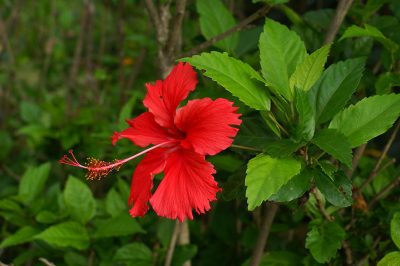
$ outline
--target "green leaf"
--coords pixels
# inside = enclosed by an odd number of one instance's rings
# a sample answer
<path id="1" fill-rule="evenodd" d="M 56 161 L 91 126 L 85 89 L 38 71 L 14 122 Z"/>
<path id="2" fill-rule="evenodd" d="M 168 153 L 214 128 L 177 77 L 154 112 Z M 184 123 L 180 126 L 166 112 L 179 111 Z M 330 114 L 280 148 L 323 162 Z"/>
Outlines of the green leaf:
<path id="1" fill-rule="evenodd" d="M 392 89 L 392 87 L 399 86 L 400 86 L 400 74 L 398 73 L 387 72 L 382 74 L 381 74 L 375 84 L 376 92 L 376 93 L 381 95 L 391 93 Z"/>
<path id="2" fill-rule="evenodd" d="M 336 115 L 330 123 L 329 128 L 337 129 L 340 132 L 347 137 L 352 147 L 356 147 L 385 132 L 391 127 L 400 114 L 400 94 L 389 94 L 387 95 L 379 95 L 365 98 L 354 105 L 352 105 Z"/>
<path id="3" fill-rule="evenodd" d="M 113 261 L 118 262 L 124 263 L 129 265 L 142 266 L 149 266 L 153 265 L 152 253 L 150 249 L 145 245 L 141 243 L 131 243 L 133 244 L 128 244 L 124 246 L 123 246 L 117 250 L 113 258 Z"/>
<path id="4" fill-rule="evenodd" d="M 310 187 L 312 178 L 313 178 L 313 172 L 308 169 L 305 169 L 291 179 L 284 185 L 279 189 L 277 193 L 273 194 L 269 199 L 270 200 L 278 202 L 287 202 L 298 198 L 302 196 Z"/>
<path id="5" fill-rule="evenodd" d="M 395 213 L 391 221 L 391 237 L 393 241 L 400 250 L 400 212 L 396 212 L 398 213 Z"/>
<path id="6" fill-rule="evenodd" d="M 99 224 L 94 234 L 94 238 L 100 238 L 111 237 L 131 235 L 138 233 L 143 233 L 145 232 L 135 219 L 130 216 L 128 212 L 124 211 L 119 214 L 119 215 L 106 220 L 100 223 Z"/>
<path id="7" fill-rule="evenodd" d="M 387 254 L 378 262 L 377 266 L 393 266 L 400 265 L 400 253 L 399 251 L 395 251 Z"/>
<path id="8" fill-rule="evenodd" d="M 245 104 L 257 110 L 270 110 L 270 100 L 267 94 L 265 85 L 253 78 L 262 79 L 256 71 L 252 67 L 245 63 L 229 56 L 225 53 L 213 52 L 210 53 L 203 53 L 200 55 L 196 55 L 190 58 L 184 58 L 180 60 L 191 63 L 190 64 L 198 69 L 205 70 L 204 75 L 212 79 L 242 101 Z"/>
<path id="9" fill-rule="evenodd" d="M 136 96 L 132 96 L 124 105 L 121 110 L 119 116 L 119 130 L 123 130 L 127 127 L 126 120 L 130 118 L 131 116 L 132 111 L 135 105 L 137 99 Z"/>
<path id="10" fill-rule="evenodd" d="M 273 157 L 280 157 L 278 158 L 288 157 L 299 149 L 304 144 L 291 141 L 293 140 L 287 139 L 278 139 L 280 140 L 270 141 L 266 141 L 263 148 L 264 152 L 268 153 L 269 154 Z"/>
<path id="11" fill-rule="evenodd" d="M 172 265 L 184 265 L 184 262 L 189 260 L 193 258 L 197 253 L 198 249 L 196 245 L 190 244 L 188 245 L 178 246 L 175 251 L 174 254 L 172 262 Z"/>
<path id="12" fill-rule="evenodd" d="M 340 171 L 335 173 L 333 180 L 324 173 L 320 171 L 317 171 L 317 175 L 315 179 L 316 180 L 316 184 L 318 188 L 325 197 L 327 201 L 328 201 L 333 205 L 339 207 L 346 207 L 351 206 L 352 202 L 352 185 L 350 181 L 343 172 Z"/>
<path id="13" fill-rule="evenodd" d="M 78 179 L 69 175 L 64 192 L 64 198 L 65 204 L 70 214 L 75 220 L 80 222 L 84 224 L 91 220 L 95 214 L 96 208 L 96 203 L 92 193 L 88 186 L 84 183 Z"/>
<path id="14" fill-rule="evenodd" d="M 108 191 L 106 198 L 105 206 L 107 213 L 111 215 L 111 216 L 115 216 L 121 213 L 122 211 L 127 210 L 127 203 L 122 199 L 120 194 L 113 188 Z"/>
<path id="15" fill-rule="evenodd" d="M 315 127 L 315 116 L 314 111 L 310 103 L 307 93 L 297 87 L 295 90 L 296 94 L 295 101 L 296 107 L 298 114 L 298 122 L 295 129 L 295 134 L 294 138 L 299 141 L 303 140 L 307 141 L 313 138 Z"/>
<path id="16" fill-rule="evenodd" d="M 236 23 L 234 18 L 230 12 L 224 5 L 220 0 L 197 0 L 196 3 L 197 10 L 200 15 L 199 19 L 201 31 L 207 40 L 211 38 L 224 32 L 234 26 Z M 216 43 L 215 46 L 225 51 L 232 52 L 234 51 L 238 43 L 239 38 L 238 33 L 235 33 Z"/>
<path id="17" fill-rule="evenodd" d="M 318 133 L 312 140 L 312 142 L 324 151 L 331 155 L 344 164 L 351 168 L 352 160 L 352 152 L 351 145 L 346 137 L 341 133 L 335 129 L 331 129 L 325 128 Z"/>
<path id="18" fill-rule="evenodd" d="M 293 177 L 299 173 L 301 168 L 301 163 L 293 158 L 274 158 L 264 154 L 260 154 L 248 162 L 247 175 L 245 180 L 245 184 L 247 188 L 246 194 L 248 205 L 248 209 L 252 210 L 266 200 L 272 195 L 274 194 Z"/>
<path id="19" fill-rule="evenodd" d="M 56 214 L 54 212 L 46 211 L 48 210 L 43 210 L 38 213 L 35 218 L 39 223 L 49 224 L 53 223 L 59 219 L 61 218 Z"/>
<path id="20" fill-rule="evenodd" d="M 42 191 L 44 187 L 45 183 L 48 178 L 50 171 L 51 166 L 50 163 L 46 163 L 37 167 L 29 168 L 24 174 L 20 181 L 18 195 L 22 198 L 24 203 L 27 204 L 33 201 Z"/>
<path id="21" fill-rule="evenodd" d="M 330 45 L 325 45 L 311 54 L 312 55 L 307 55 L 305 59 L 302 63 L 298 65 L 295 71 L 290 78 L 290 86 L 291 90 L 297 87 L 307 92 L 314 84 L 318 80 L 322 73 L 330 50 Z"/>
<path id="22" fill-rule="evenodd" d="M 334 64 L 327 68 L 319 79 L 309 91 L 310 101 L 314 106 L 315 114 L 317 123 L 322 123 L 328 121 L 345 106 L 345 105 L 357 88 L 363 72 L 365 59 L 361 58 L 356 59 L 351 59 Z"/>
<path id="23" fill-rule="evenodd" d="M 370 25 L 365 24 L 365 28 L 362 28 L 355 25 L 353 25 L 346 29 L 345 33 L 342 36 L 339 41 L 347 38 L 358 37 L 370 37 L 379 42 L 390 52 L 394 52 L 398 49 L 398 45 L 390 39 L 385 36 L 384 35 L 379 29 Z"/>
<path id="24" fill-rule="evenodd" d="M 60 247 L 71 247 L 79 250 L 83 250 L 88 248 L 89 244 L 89 237 L 87 232 L 85 228 L 80 224 L 75 222 L 70 221 L 51 226 L 39 234 L 35 236 L 35 239 L 39 239 L 44 241 L 52 245 Z"/>
<path id="25" fill-rule="evenodd" d="M 4 248 L 21 244 L 26 243 L 31 241 L 35 235 L 37 235 L 40 231 L 37 229 L 30 226 L 25 226 L 27 227 L 23 227 L 13 234 L 2 241 L 0 245 L 0 248 Z"/>
<path id="26" fill-rule="evenodd" d="M 340 249 L 342 241 L 345 239 L 345 232 L 341 226 L 336 223 L 332 222 L 327 222 L 320 225 L 315 226 L 308 232 L 306 240 L 306 248 L 309 249 L 313 257 L 320 263 L 324 263 L 329 262 L 332 258 L 336 256 L 337 250 Z"/>
<path id="27" fill-rule="evenodd" d="M 290 76 L 293 74 L 298 64 L 302 63 L 307 54 L 307 53 L 303 42 L 295 32 L 291 31 L 285 26 L 267 18 L 264 26 L 264 30 L 260 37 L 259 45 L 262 73 L 268 85 L 272 86 L 273 90 L 288 100 L 293 99 L 293 92 L 290 88 L 289 81 Z"/>

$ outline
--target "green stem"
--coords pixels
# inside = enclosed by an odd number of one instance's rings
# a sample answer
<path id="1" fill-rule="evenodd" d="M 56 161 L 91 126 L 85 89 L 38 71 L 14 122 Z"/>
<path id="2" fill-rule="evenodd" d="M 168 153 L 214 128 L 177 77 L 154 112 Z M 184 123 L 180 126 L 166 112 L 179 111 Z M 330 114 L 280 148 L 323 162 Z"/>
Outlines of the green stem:
<path id="1" fill-rule="evenodd" d="M 232 148 L 236 148 L 246 150 L 257 151 L 262 152 L 262 150 L 256 148 L 245 146 L 233 144 L 231 146 Z"/>

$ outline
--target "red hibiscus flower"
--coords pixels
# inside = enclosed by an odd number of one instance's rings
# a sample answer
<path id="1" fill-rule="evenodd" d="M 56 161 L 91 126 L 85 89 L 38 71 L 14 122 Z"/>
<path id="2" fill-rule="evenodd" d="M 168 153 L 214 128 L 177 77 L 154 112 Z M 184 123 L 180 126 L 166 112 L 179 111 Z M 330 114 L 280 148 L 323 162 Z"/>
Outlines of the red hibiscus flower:
<path id="1" fill-rule="evenodd" d="M 110 163 L 91 159 L 87 166 L 79 164 L 70 150 L 72 160 L 65 155 L 60 162 L 89 170 L 88 178 L 92 179 L 101 177 L 125 163 L 145 153 L 144 158 L 139 164 L 133 174 L 129 202 L 131 206 L 130 213 L 133 217 L 145 215 L 149 208 L 149 201 L 157 215 L 182 221 L 186 218 L 193 219 L 192 210 L 200 214 L 210 209 L 210 202 L 216 199 L 216 194 L 220 189 L 213 176 L 216 172 L 212 164 L 205 160 L 205 155 L 214 155 L 229 147 L 237 133 L 238 129 L 234 127 L 241 124 L 240 115 L 236 113 L 238 107 L 233 107 L 233 103 L 225 99 L 220 98 L 215 100 L 208 98 L 188 101 L 186 106 L 178 107 L 181 101 L 187 98 L 188 94 L 195 89 L 197 82 L 196 74 L 189 64 L 179 63 L 165 80 L 159 80 L 154 84 L 146 84 L 147 94 L 144 100 L 144 104 L 148 111 L 133 119 L 127 121 L 130 127 L 121 132 L 115 132 L 112 138 L 113 145 L 121 138 L 127 138 L 137 145 L 143 147 L 150 145 L 155 145 L 150 148 L 128 158 Z M 152 195 L 153 181 L 153 176 L 164 171 L 164 177 L 155 192 Z"/>

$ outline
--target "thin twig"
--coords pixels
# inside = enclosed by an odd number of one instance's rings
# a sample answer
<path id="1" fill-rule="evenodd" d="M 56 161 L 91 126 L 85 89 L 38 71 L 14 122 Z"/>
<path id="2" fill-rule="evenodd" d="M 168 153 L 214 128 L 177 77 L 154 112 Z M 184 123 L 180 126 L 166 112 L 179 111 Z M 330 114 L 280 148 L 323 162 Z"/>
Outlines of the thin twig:
<path id="1" fill-rule="evenodd" d="M 49 266 L 55 266 L 55 264 L 42 257 L 41 256 L 38 260 L 44 264 L 44 265 Z"/>
<path id="2" fill-rule="evenodd" d="M 331 22 L 327 33 L 324 42 L 326 44 L 333 42 L 337 33 L 339 29 L 342 24 L 345 17 L 353 2 L 353 0 L 340 0 L 339 4 L 338 5 L 334 16 Z"/>
<path id="3" fill-rule="evenodd" d="M 190 233 L 188 223 L 188 221 L 186 220 L 180 224 L 180 230 L 178 242 L 181 245 L 186 245 L 190 244 Z M 182 266 L 191 266 L 191 262 L 189 259 L 182 264 Z"/>
<path id="4" fill-rule="evenodd" d="M 264 252 L 265 247 L 267 243 L 268 238 L 272 224 L 279 207 L 276 203 L 268 202 L 266 204 L 265 202 L 266 210 L 263 219 L 263 220 L 260 232 L 258 236 L 257 241 L 254 248 L 251 259 L 250 266 L 257 266 L 260 264 L 262 256 Z"/>
<path id="5" fill-rule="evenodd" d="M 213 37 L 201 44 L 195 47 L 189 51 L 182 54 L 178 56 L 179 58 L 184 57 L 189 57 L 198 53 L 206 49 L 223 39 L 240 30 L 249 24 L 267 14 L 271 7 L 269 6 L 264 6 L 264 7 L 260 9 L 242 21 L 226 31 L 220 34 Z"/>
<path id="6" fill-rule="evenodd" d="M 369 252 L 355 265 L 360 266 L 364 266 L 368 260 L 371 254 L 371 252 Z M 379 243 L 382 237 L 383 236 L 378 236 L 376 240 L 374 242 L 370 250 L 372 251 L 376 251 L 375 250 Z"/>
<path id="7" fill-rule="evenodd" d="M 343 241 L 342 243 L 342 247 L 343 247 L 346 258 L 346 265 L 352 265 L 353 263 L 352 255 L 352 251 L 350 246 L 348 242 L 347 241 Z"/>
<path id="8" fill-rule="evenodd" d="M 246 150 L 255 151 L 261 152 L 263 150 L 255 148 L 246 146 L 239 145 L 233 144 L 232 143 L 231 147 L 234 148 Z"/>
<path id="9" fill-rule="evenodd" d="M 374 198 L 370 201 L 368 205 L 368 209 L 370 209 L 379 201 L 383 198 L 393 189 L 400 184 L 400 176 L 397 177 L 374 196 Z"/>
<path id="10" fill-rule="evenodd" d="M 180 226 L 181 228 L 179 221 L 176 221 L 169 245 L 167 252 L 165 261 L 164 266 L 170 266 L 172 261 L 173 256 L 177 241 L 180 230 Z"/>
<path id="11" fill-rule="evenodd" d="M 319 210 L 326 220 L 330 221 L 334 221 L 334 217 L 331 216 L 326 210 L 323 203 L 321 198 L 319 194 L 317 193 L 319 193 L 315 187 L 312 190 L 311 188 L 311 192 L 314 196 L 317 202 Z"/>
<path id="12" fill-rule="evenodd" d="M 169 32 L 168 45 L 168 49 L 167 54 L 171 57 L 175 55 L 177 51 L 180 51 L 182 42 L 181 40 L 182 34 L 181 32 L 182 28 L 182 24 L 185 12 L 187 1 L 188 0 L 177 0 L 176 3 L 176 9 L 174 17 L 172 23 L 172 28 Z"/>
<path id="13" fill-rule="evenodd" d="M 360 160 L 361 159 L 364 152 L 366 148 L 367 144 L 364 144 L 360 146 L 355 150 L 354 156 L 352 162 L 352 167 L 347 169 L 346 172 L 345 172 L 348 177 L 352 177 L 354 173 L 354 172 L 357 168 Z"/>
<path id="14" fill-rule="evenodd" d="M 396 125 L 394 130 L 391 135 L 388 141 L 385 146 L 383 151 L 381 155 L 370 174 L 366 180 L 365 180 L 359 188 L 359 190 L 361 193 L 363 189 L 376 177 L 380 170 L 380 167 L 388 152 L 393 143 L 400 128 L 400 120 L 399 120 Z"/>

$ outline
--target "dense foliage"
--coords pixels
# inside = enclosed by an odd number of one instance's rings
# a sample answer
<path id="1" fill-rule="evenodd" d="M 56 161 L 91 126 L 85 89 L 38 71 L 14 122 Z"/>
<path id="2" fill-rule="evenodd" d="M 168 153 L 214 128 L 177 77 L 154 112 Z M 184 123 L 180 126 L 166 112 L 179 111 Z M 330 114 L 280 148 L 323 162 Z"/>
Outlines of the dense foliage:
<path id="1" fill-rule="evenodd" d="M 400 265 L 400 207 L 399 202 L 400 166 L 395 160 L 399 158 L 400 72 L 400 4 L 397 0 L 335 1 L 242 0 L 146 1 L 129 0 L 85 1 L 20 1 L 2 1 L 0 16 L 0 263 L 23 265 L 183 265 L 256 265 Z M 68 168 L 58 163 L 59 158 L 72 148 L 78 158 L 93 157 L 108 161 L 126 157 L 142 150 L 126 140 L 112 147 L 111 134 L 126 128 L 125 120 L 144 112 L 143 99 L 146 92 L 144 84 L 165 77 L 177 61 L 187 62 L 198 70 L 199 85 L 189 98 L 227 98 L 240 108 L 242 123 L 233 145 L 222 153 L 207 158 L 216 168 L 215 178 L 223 189 L 209 212 L 182 223 L 159 217 L 151 210 L 142 218 L 131 218 L 128 203 L 132 171 L 140 160 L 135 160 L 100 180 L 85 180 L 85 173 L 80 169 Z M 153 178 L 158 185 L 163 175 Z"/>

